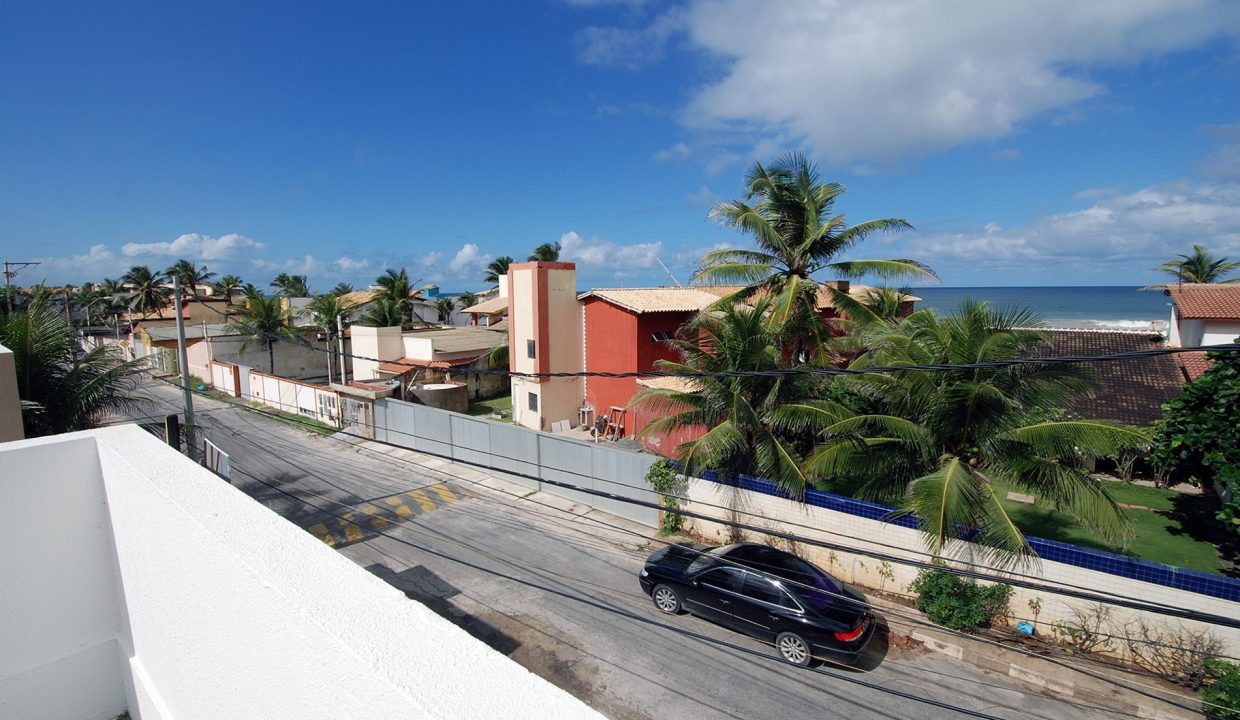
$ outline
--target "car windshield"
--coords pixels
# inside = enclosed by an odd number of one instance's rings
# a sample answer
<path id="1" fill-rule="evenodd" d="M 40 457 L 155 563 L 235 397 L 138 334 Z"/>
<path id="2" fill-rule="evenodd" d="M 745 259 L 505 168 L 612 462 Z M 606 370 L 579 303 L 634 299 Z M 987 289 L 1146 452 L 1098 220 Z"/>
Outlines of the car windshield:
<path id="1" fill-rule="evenodd" d="M 725 546 L 712 548 L 703 552 L 691 562 L 686 571 L 686 575 L 693 575 L 703 570 L 717 562 L 720 557 L 732 549 L 736 547 L 736 545 Z"/>

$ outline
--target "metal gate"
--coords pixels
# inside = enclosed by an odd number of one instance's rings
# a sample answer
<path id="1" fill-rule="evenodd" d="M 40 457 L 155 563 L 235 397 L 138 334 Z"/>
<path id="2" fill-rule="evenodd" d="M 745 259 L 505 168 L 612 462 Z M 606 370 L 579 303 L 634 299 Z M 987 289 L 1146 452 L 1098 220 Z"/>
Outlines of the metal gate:
<path id="1" fill-rule="evenodd" d="M 373 403 L 344 395 L 340 395 L 342 428 L 347 432 L 370 439 L 374 439 Z"/>

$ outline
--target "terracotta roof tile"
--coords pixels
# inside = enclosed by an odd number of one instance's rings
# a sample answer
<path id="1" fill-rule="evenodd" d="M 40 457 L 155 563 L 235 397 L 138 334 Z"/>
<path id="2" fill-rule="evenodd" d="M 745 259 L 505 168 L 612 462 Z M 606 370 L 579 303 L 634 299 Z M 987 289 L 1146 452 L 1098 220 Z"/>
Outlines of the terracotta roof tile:
<path id="1" fill-rule="evenodd" d="M 462 310 L 460 312 L 475 314 L 496 314 L 507 311 L 508 307 L 508 297 L 496 297 L 478 303 Z"/>
<path id="2" fill-rule="evenodd" d="M 694 312 L 704 309 L 718 300 L 719 296 L 701 288 L 687 287 L 658 287 L 650 288 L 595 289 L 580 295 L 579 300 L 596 297 L 638 314 L 662 312 Z"/>
<path id="3" fill-rule="evenodd" d="M 1168 285 L 1163 292 L 1170 296 L 1175 303 L 1180 317 L 1186 319 L 1240 319 L 1240 284 L 1184 284 L 1180 285 Z"/>
<path id="4" fill-rule="evenodd" d="M 436 361 L 429 361 L 405 357 L 395 361 L 381 364 L 377 367 L 380 371 L 398 374 L 403 374 L 418 368 L 426 368 L 443 369 L 468 365 L 476 361 L 478 357 Z"/>
<path id="5" fill-rule="evenodd" d="M 1091 396 L 1077 401 L 1071 410 L 1088 419 L 1109 419 L 1137 425 L 1147 425 L 1164 416 L 1160 405 L 1180 395 L 1184 379 L 1173 356 L 1165 355 L 1146 358 L 1091 363 L 1100 383 Z M 1047 341 L 1033 350 L 1037 355 L 1053 357 L 1058 356 L 1101 355 L 1163 347 L 1161 335 L 1151 333 L 1080 330 L 1046 330 Z"/>
<path id="6" fill-rule="evenodd" d="M 1209 359 L 1204 351 L 1195 352 L 1179 353 L 1175 355 L 1176 361 L 1184 376 L 1188 380 L 1194 380 L 1199 377 L 1212 365 L 1212 361 Z"/>

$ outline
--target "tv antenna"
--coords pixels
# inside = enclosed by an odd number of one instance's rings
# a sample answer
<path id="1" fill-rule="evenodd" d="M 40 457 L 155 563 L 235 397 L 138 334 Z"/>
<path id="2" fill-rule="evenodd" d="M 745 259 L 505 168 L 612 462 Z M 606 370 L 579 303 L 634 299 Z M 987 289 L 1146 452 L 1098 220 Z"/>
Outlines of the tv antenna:
<path id="1" fill-rule="evenodd" d="M 10 316 L 13 312 L 12 299 L 12 295 L 10 287 L 10 281 L 20 270 L 26 267 L 40 265 L 40 262 L 15 262 L 5 261 L 3 264 L 4 270 L 3 270 L 7 308 L 7 312 Z"/>

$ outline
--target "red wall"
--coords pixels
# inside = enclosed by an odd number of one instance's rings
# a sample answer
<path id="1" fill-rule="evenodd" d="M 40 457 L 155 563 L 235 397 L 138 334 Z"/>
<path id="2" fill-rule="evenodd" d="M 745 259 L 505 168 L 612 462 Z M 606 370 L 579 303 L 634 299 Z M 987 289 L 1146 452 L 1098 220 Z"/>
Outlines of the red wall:
<path id="1" fill-rule="evenodd" d="M 655 331 L 674 332 L 690 317 L 691 313 L 648 313 L 639 315 L 613 305 L 599 298 L 587 298 L 585 302 L 586 370 L 592 372 L 633 372 L 653 369 L 656 359 L 679 360 L 679 353 L 652 338 Z M 610 406 L 627 407 L 630 400 L 642 388 L 634 378 L 607 378 L 589 377 L 586 382 L 586 401 L 595 408 L 596 414 L 605 413 Z M 688 431 L 679 431 L 663 438 L 648 438 L 641 443 L 648 449 L 672 457 L 677 445 L 705 433 L 705 428 Z M 632 438 L 652 416 L 629 408 L 626 414 L 625 435 Z"/>
<path id="2" fill-rule="evenodd" d="M 585 303 L 585 370 L 589 372 L 631 372 L 637 369 L 637 315 L 597 298 L 586 298 Z M 624 407 L 638 388 L 634 378 L 610 378 L 588 377 L 586 381 L 586 402 L 594 407 L 597 416 L 604 414 L 611 405 Z M 626 434 L 631 434 L 630 424 L 626 421 Z"/>

